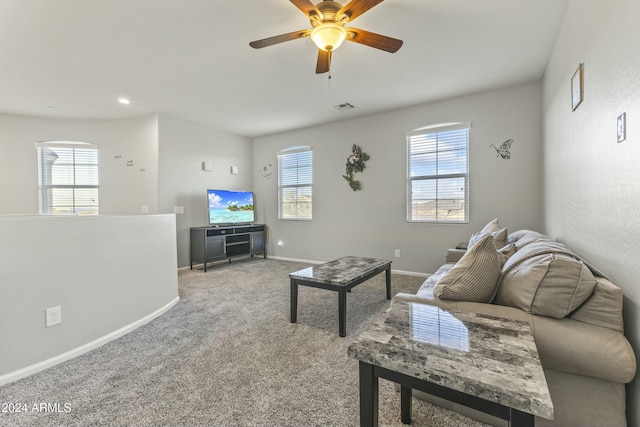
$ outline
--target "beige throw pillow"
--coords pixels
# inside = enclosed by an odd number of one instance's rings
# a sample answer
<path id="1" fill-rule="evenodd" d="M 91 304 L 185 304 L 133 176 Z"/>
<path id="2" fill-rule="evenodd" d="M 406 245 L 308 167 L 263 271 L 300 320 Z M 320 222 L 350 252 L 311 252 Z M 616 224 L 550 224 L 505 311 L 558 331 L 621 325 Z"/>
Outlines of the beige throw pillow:
<path id="1" fill-rule="evenodd" d="M 495 294 L 501 271 L 501 262 L 497 251 L 494 245 L 494 238 L 490 235 L 485 235 L 469 249 L 459 261 L 443 276 L 437 282 L 434 287 L 434 295 L 442 299 L 488 303 L 492 300 Z"/>
<path id="2" fill-rule="evenodd" d="M 494 240 L 494 244 L 496 249 L 500 249 L 506 246 L 507 242 L 508 230 L 504 228 L 494 232 L 484 232 L 474 233 L 471 237 L 468 246 L 469 249 L 483 237 L 487 235 L 491 235 Z"/>
<path id="3" fill-rule="evenodd" d="M 486 224 L 480 232 L 481 233 L 493 233 L 501 230 L 502 228 L 499 223 L 498 219 L 497 218 L 493 220 Z"/>

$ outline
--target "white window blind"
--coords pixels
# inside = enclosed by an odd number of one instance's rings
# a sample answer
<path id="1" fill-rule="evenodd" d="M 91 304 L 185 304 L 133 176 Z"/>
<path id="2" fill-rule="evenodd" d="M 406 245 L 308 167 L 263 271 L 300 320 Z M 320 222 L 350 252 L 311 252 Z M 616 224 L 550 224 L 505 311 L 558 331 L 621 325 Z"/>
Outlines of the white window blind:
<path id="1" fill-rule="evenodd" d="M 407 220 L 411 222 L 446 222 L 463 223 L 468 222 L 468 146 L 470 123 L 436 126 L 420 129 L 407 133 Z"/>
<path id="2" fill-rule="evenodd" d="M 468 329 L 463 322 L 450 313 L 435 306 L 424 304 L 409 304 L 410 320 L 410 337 L 412 340 L 465 352 L 469 352 L 469 334 Z"/>
<path id="3" fill-rule="evenodd" d="M 40 214 L 99 214 L 99 175 L 98 150 L 95 145 L 86 143 L 63 142 L 36 143 L 38 162 L 38 174 L 40 209 Z"/>
<path id="4" fill-rule="evenodd" d="M 312 152 L 311 147 L 293 147 L 278 153 L 278 219 L 312 220 Z"/>

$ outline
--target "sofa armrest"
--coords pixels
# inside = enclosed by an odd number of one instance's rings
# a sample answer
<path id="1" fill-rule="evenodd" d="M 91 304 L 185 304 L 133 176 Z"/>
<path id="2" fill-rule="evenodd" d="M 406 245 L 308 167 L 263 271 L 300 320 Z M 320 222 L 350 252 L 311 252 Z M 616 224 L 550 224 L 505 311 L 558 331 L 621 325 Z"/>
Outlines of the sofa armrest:
<path id="1" fill-rule="evenodd" d="M 543 367 L 566 372 L 589 376 L 623 384 L 630 382 L 634 378 L 636 370 L 636 360 L 634 352 L 630 344 L 622 333 L 606 328 L 585 323 L 567 318 L 561 319 L 555 319 L 543 316 L 532 315 L 533 328 L 535 340 Z"/>
<path id="2" fill-rule="evenodd" d="M 448 249 L 447 254 L 445 259 L 446 263 L 457 263 L 462 257 L 466 252 L 466 250 L 464 249 Z"/>
<path id="3" fill-rule="evenodd" d="M 455 249 L 459 249 L 466 250 L 468 249 L 468 242 L 459 242 L 455 247 Z"/>

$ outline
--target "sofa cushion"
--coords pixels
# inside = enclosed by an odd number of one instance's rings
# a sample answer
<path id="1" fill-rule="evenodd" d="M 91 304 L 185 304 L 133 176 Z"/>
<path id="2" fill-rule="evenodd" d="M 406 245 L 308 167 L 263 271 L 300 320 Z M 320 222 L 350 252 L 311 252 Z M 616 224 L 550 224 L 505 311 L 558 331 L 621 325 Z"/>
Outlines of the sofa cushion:
<path id="1" fill-rule="evenodd" d="M 623 319 L 622 315 L 623 307 L 623 294 L 621 289 L 606 279 L 601 277 L 595 276 L 596 284 L 592 295 L 576 310 L 569 317 L 575 320 L 599 326 L 623 333 Z"/>
<path id="2" fill-rule="evenodd" d="M 507 269 L 506 264 L 496 297 L 495 303 L 519 308 L 529 313 L 556 318 L 564 318 L 582 304 L 593 292 L 596 282 L 590 270 L 581 262 L 569 256 L 559 253 L 545 253 L 523 259 L 518 264 Z M 507 265 L 519 254 L 517 253 L 508 260 Z"/>
<path id="3" fill-rule="evenodd" d="M 541 233 L 531 230 L 525 229 L 521 229 L 512 232 L 508 235 L 507 239 L 507 243 L 514 243 L 516 242 L 523 237 L 530 234 L 537 234 L 539 235 Z"/>
<path id="4" fill-rule="evenodd" d="M 512 243 L 515 249 L 503 267 L 503 275 L 513 268 L 517 268 L 519 264 L 526 260 L 536 256 L 549 253 L 566 255 L 572 258 L 577 258 L 575 254 L 563 244 L 559 243 L 544 235 L 532 235 L 524 237 L 516 242 Z"/>
<path id="5" fill-rule="evenodd" d="M 461 259 L 445 274 L 438 280 L 434 287 L 433 292 L 435 296 L 444 299 L 463 301 L 489 302 L 493 299 L 500 276 L 501 266 L 500 258 L 496 249 L 491 235 L 486 235 L 469 249 Z"/>

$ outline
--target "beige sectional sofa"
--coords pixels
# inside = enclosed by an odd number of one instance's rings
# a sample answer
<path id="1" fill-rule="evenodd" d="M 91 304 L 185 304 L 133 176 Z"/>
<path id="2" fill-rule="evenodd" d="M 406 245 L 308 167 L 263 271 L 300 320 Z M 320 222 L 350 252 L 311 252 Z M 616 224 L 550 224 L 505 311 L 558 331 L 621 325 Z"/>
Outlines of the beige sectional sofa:
<path id="1" fill-rule="evenodd" d="M 634 353 L 624 334 L 622 314 L 623 295 L 621 289 L 565 246 L 549 237 L 530 230 L 520 230 L 510 234 L 495 219 L 480 232 L 471 237 L 468 249 L 449 250 L 447 262 L 425 281 L 416 294 L 397 294 L 393 300 L 420 302 L 446 308 L 470 311 L 530 322 L 554 406 L 554 420 L 536 419 L 536 426 L 626 426 L 625 403 L 625 385 L 635 377 L 636 361 Z M 434 397 L 415 392 L 416 396 L 490 423 L 496 421 L 484 418 L 477 413 Z"/>

